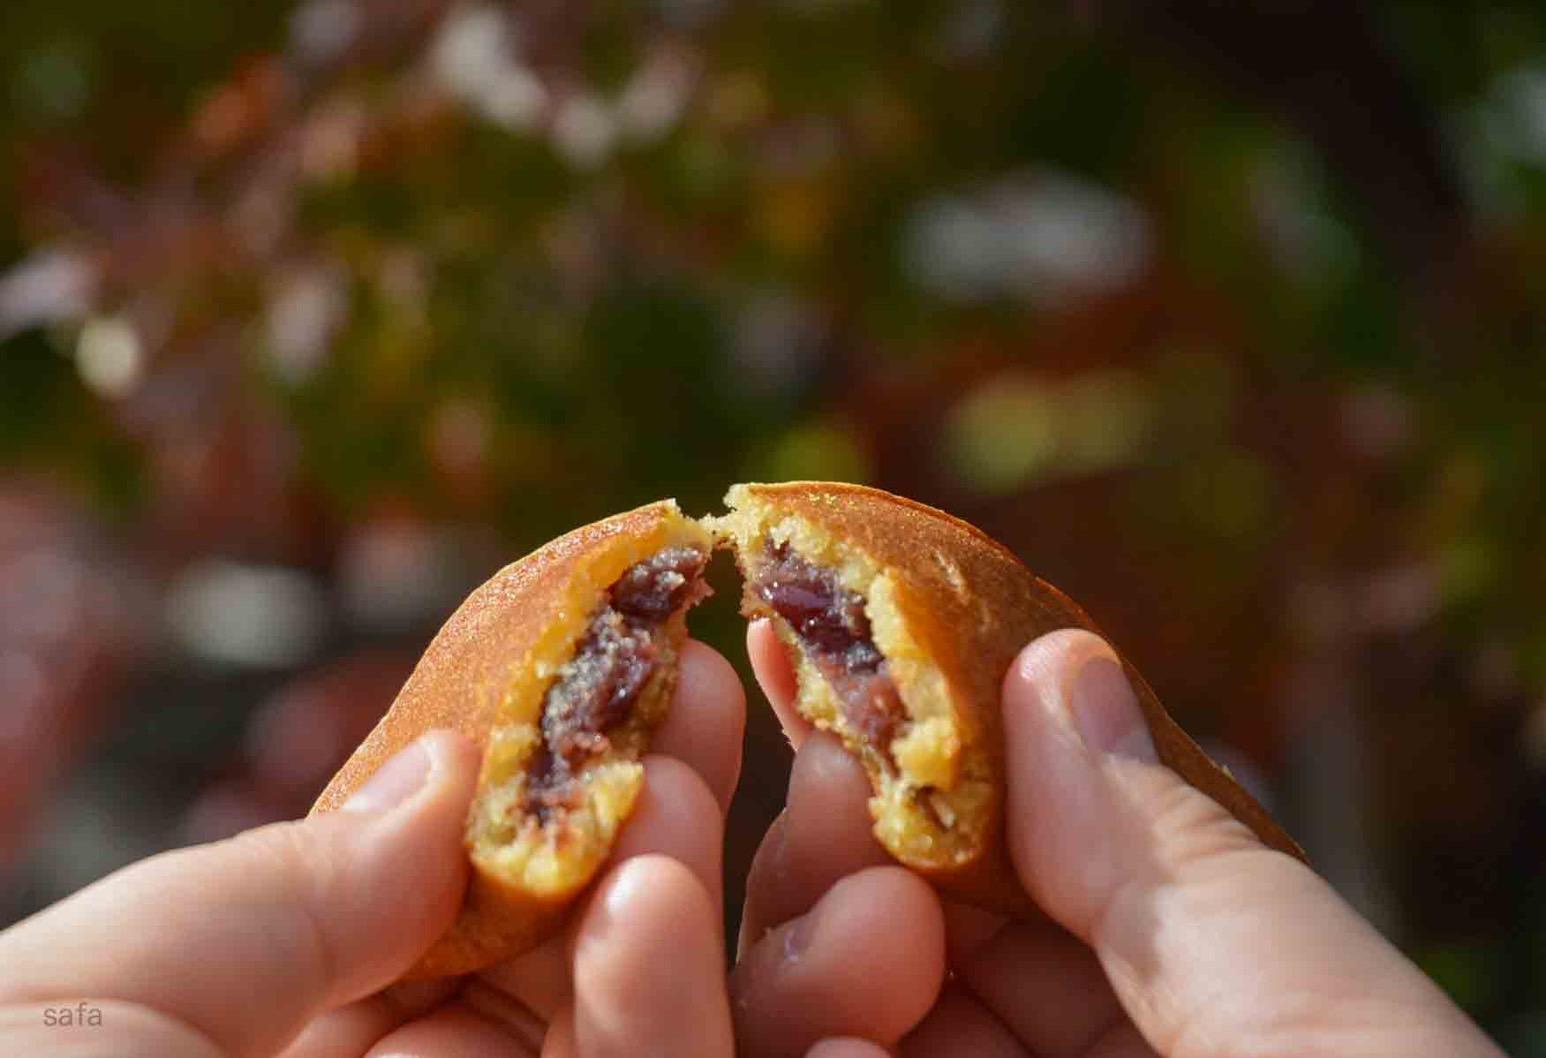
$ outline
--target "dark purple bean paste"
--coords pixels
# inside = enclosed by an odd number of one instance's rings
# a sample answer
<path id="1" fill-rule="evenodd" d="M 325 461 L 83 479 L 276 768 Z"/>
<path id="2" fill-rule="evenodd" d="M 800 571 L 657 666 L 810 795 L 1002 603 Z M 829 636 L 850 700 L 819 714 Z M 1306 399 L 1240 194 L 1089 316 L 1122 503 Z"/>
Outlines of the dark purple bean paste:
<path id="1" fill-rule="evenodd" d="M 811 660 L 835 692 L 848 725 L 890 765 L 889 747 L 906 715 L 883 654 L 875 644 L 863 597 L 840 584 L 834 571 L 814 564 L 794 553 L 787 544 L 769 544 L 763 560 L 751 571 L 753 591 L 791 626 Z"/>
<path id="2" fill-rule="evenodd" d="M 572 659 L 564 667 L 546 693 L 541 708 L 542 746 L 534 756 L 527 781 L 525 810 L 546 821 L 555 809 L 574 807 L 580 789 L 576 778 L 586 763 L 609 750 L 608 733 L 627 719 L 661 657 L 665 623 L 674 612 L 698 600 L 703 589 L 700 578 L 709 557 L 704 550 L 690 545 L 667 548 L 626 570 L 609 590 L 607 600 L 592 619 Z"/>

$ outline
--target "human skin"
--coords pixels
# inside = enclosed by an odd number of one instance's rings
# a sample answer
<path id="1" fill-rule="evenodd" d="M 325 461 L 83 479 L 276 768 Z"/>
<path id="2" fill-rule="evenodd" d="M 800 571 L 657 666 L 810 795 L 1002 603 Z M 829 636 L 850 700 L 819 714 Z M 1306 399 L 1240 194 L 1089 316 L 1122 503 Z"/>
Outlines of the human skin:
<path id="1" fill-rule="evenodd" d="M 738 777 L 745 698 L 729 664 L 700 643 L 685 647 L 673 712 L 655 735 L 640 806 L 619 839 L 612 864 L 563 937 L 472 979 L 390 987 L 452 921 L 467 877 L 461 832 L 478 765 L 474 748 L 456 736 L 434 732 L 397 757 L 342 811 L 147 860 L 0 934 L 0 1053 L 175 1058 L 393 1058 L 807 1055 L 822 1058 L 1033 1055 L 1037 1058 L 1308 1058 L 1385 1055 L 1495 1058 L 1501 1053 L 1424 977 L 1296 860 L 1265 849 L 1227 813 L 1156 762 L 1110 648 L 1086 632 L 1056 632 L 1029 645 L 1004 679 L 1010 844 L 1022 882 L 1049 919 L 1010 923 L 940 900 L 924 881 L 893 863 L 870 836 L 865 773 L 830 737 L 810 732 L 792 711 L 793 680 L 772 631 L 754 624 L 748 639 L 755 670 L 797 750 L 786 811 L 769 831 L 752 869 L 738 961 L 726 985 L 720 928 L 722 820 Z M 45 1011 L 87 1001 L 102 1023 L 69 1029 L 48 1022 Z"/>
<path id="2" fill-rule="evenodd" d="M 274 824 L 213 845 L 164 854 L 126 869 L 0 934 L 0 1054 L 287 1058 L 629 1055 L 724 1055 L 733 1046 L 723 963 L 721 868 L 724 812 L 738 779 L 745 696 L 730 664 L 701 643 L 685 646 L 672 713 L 655 735 L 641 801 L 615 849 L 612 864 L 563 937 L 486 973 L 462 980 L 389 987 L 451 923 L 468 875 L 461 834 L 479 763 L 473 746 L 458 736 L 432 732 L 397 757 L 346 809 L 301 822 Z M 49 1025 L 44 1012 L 84 1000 L 102 1014 L 100 1027 Z M 668 951 L 670 974 L 659 972 Z"/>
<path id="3" fill-rule="evenodd" d="M 809 929 L 802 923 L 859 880 L 894 870 L 870 834 L 865 773 L 831 737 L 811 730 L 793 709 L 794 678 L 772 629 L 753 624 L 747 637 L 754 670 L 796 751 L 786 810 L 771 828 L 753 864 L 732 993 L 740 1052 L 747 1056 L 811 1055 L 823 1058 L 1022 1056 L 1029 1058 L 1374 1058 L 1499 1058 L 1503 1054 L 1443 993 L 1302 863 L 1263 846 L 1241 823 L 1158 762 L 1131 690 L 1110 647 L 1088 631 L 1064 630 L 1041 637 L 1024 648 L 1003 679 L 1008 838 L 1017 874 L 1046 919 L 1014 923 L 916 891 L 917 909 L 882 916 L 892 961 L 885 977 L 893 996 L 913 996 L 936 987 L 938 995 L 912 1020 L 878 1005 L 838 1021 L 809 1011 L 807 977 L 835 952 L 790 956 L 790 936 Z"/>

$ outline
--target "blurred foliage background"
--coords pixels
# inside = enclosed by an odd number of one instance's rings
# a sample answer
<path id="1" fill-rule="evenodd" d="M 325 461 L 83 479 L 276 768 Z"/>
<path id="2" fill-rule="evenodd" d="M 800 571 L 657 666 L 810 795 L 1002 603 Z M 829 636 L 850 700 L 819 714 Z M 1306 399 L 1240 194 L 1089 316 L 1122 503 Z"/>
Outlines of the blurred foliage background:
<path id="1" fill-rule="evenodd" d="M 1088 606 L 1186 723 L 1269 798 L 1331 880 L 1518 1054 L 1546 1054 L 1546 474 L 1546 13 L 1535 3 L 1266 4 L 824 0 L 487 3 L 467 0 L 252 0 L 239 4 L 23 0 L 6 6 L 0 63 L 0 922 L 10 921 L 149 851 L 298 813 L 385 706 L 433 630 L 471 585 L 559 530 L 665 494 L 701 513 L 735 480 L 816 477 L 868 481 L 975 520 Z M 754 701 L 751 761 L 733 819 L 729 870 L 739 872 L 781 797 L 788 753 Z M 731 577 L 697 630 L 741 663 Z"/>

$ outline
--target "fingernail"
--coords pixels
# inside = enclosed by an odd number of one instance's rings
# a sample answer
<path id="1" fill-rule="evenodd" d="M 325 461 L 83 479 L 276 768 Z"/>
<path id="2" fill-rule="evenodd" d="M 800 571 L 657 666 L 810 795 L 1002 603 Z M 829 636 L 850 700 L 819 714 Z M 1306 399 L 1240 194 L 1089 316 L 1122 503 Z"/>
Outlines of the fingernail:
<path id="1" fill-rule="evenodd" d="M 1150 762 L 1157 761 L 1157 753 L 1133 689 L 1119 663 L 1111 657 L 1098 655 L 1084 662 L 1075 678 L 1070 704 L 1081 738 L 1092 752 Z"/>
<path id="2" fill-rule="evenodd" d="M 431 771 L 431 756 L 421 739 L 414 742 L 389 759 L 369 780 L 346 801 L 340 810 L 354 812 L 378 812 L 397 806 L 410 798 L 425 785 Z"/>

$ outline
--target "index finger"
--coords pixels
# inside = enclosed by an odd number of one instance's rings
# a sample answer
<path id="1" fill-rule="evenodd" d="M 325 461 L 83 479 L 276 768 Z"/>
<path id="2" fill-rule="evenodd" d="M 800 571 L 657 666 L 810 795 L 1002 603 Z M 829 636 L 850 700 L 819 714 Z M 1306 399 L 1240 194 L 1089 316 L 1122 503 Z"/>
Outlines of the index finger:
<path id="1" fill-rule="evenodd" d="M 651 737 L 650 753 L 678 758 L 699 774 L 708 785 L 723 812 L 727 810 L 739 778 L 746 707 L 745 691 L 733 667 L 719 652 L 697 640 L 687 640 L 680 649 L 677 683 L 668 715 Z"/>
<path id="2" fill-rule="evenodd" d="M 813 729 L 809 721 L 800 715 L 796 706 L 798 687 L 795 669 L 787 650 L 775 631 L 770 620 L 763 618 L 752 621 L 747 628 L 747 651 L 755 678 L 774 711 L 791 746 L 798 750 Z"/>

